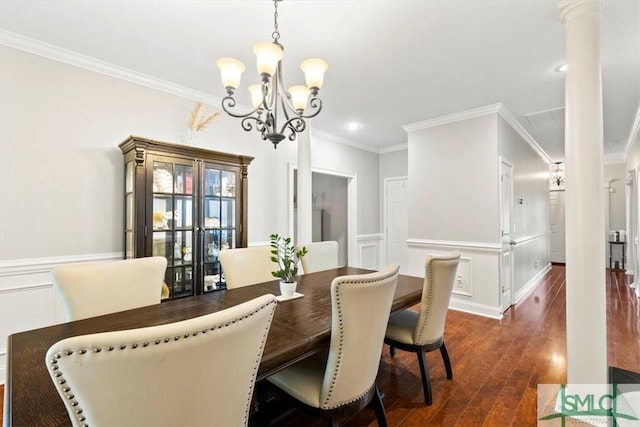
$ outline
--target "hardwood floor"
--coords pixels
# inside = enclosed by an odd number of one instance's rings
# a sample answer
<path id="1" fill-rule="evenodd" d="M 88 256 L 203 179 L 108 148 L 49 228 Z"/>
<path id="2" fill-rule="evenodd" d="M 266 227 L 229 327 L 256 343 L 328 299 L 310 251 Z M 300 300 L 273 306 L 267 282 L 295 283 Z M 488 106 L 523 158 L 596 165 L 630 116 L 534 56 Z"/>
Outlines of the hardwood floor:
<path id="1" fill-rule="evenodd" d="M 384 347 L 377 383 L 385 395 L 384 401 L 389 425 L 401 427 L 431 425 L 462 426 L 536 426 L 537 384 L 566 382 L 565 289 L 565 271 L 563 266 L 554 266 L 528 298 L 508 310 L 501 321 L 450 310 L 447 319 L 445 341 L 452 361 L 454 378 L 447 381 L 439 352 L 427 353 L 431 376 L 434 400 L 431 407 L 424 406 L 418 363 L 414 354 L 397 351 L 395 357 L 391 358 L 387 346 Z M 640 373 L 640 304 L 625 282 L 625 275 L 620 272 L 607 272 L 608 365 Z M 325 426 L 326 420 L 302 410 L 296 410 L 279 421 L 278 426 Z M 342 421 L 348 426 L 377 426 L 373 410 L 366 409 L 353 418 Z"/>
<path id="2" fill-rule="evenodd" d="M 389 426 L 417 426 L 432 425 L 455 426 L 535 426 L 537 422 L 537 384 L 566 383 L 565 282 L 565 269 L 561 266 L 554 266 L 528 298 L 508 310 L 501 321 L 450 310 L 447 317 L 445 339 L 453 367 L 454 378 L 450 381 L 446 379 L 444 368 L 439 352 L 428 353 L 427 358 L 431 373 L 434 401 L 431 407 L 424 406 L 418 363 L 414 354 L 398 351 L 392 359 L 385 345 L 377 383 L 385 395 L 384 401 Z M 625 274 L 609 272 L 607 280 L 608 360 L 609 365 L 640 373 L 640 303 L 625 283 Z M 278 425 L 295 426 L 305 425 L 324 426 L 326 422 L 299 409 L 281 421 Z M 373 410 L 367 409 L 346 422 L 347 426 L 376 426 Z"/>

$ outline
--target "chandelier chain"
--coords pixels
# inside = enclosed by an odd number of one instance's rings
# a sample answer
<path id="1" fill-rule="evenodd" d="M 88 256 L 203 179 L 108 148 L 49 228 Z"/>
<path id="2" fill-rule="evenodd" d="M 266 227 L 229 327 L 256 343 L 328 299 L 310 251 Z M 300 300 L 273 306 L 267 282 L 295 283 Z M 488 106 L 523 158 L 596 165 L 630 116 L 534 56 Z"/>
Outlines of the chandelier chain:
<path id="1" fill-rule="evenodd" d="M 278 43 L 280 36 L 278 25 L 278 1 L 281 1 L 279 0 L 274 0 L 274 30 L 272 34 L 272 37 L 275 43 Z"/>

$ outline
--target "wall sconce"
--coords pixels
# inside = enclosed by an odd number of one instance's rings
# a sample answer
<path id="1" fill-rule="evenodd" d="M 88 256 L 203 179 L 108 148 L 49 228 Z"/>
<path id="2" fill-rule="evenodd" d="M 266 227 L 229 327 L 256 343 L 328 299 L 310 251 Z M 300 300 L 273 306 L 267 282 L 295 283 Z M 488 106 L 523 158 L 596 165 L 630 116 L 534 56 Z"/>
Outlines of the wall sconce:
<path id="1" fill-rule="evenodd" d="M 555 170 L 551 175 L 551 184 L 552 188 L 563 188 L 564 186 L 565 174 L 564 168 L 561 167 L 562 163 L 563 162 L 557 162 L 555 163 L 556 167 Z"/>

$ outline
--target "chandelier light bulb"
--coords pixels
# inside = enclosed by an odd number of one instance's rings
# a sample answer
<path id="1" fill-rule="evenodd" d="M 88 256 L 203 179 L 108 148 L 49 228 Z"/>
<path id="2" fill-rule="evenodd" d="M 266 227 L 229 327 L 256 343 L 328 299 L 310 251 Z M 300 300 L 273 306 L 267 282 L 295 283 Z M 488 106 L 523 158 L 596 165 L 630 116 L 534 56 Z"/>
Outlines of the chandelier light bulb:
<path id="1" fill-rule="evenodd" d="M 263 98 L 262 85 L 260 84 L 253 84 L 248 86 L 248 89 L 251 95 L 251 100 L 253 108 L 258 108 L 263 102 Z"/>
<path id="2" fill-rule="evenodd" d="M 229 87 L 233 91 L 239 86 L 242 74 L 246 68 L 244 64 L 240 61 L 234 58 L 221 58 L 216 61 L 216 63 L 221 72 L 221 74 L 223 85 L 229 92 Z"/>
<path id="3" fill-rule="evenodd" d="M 278 45 L 271 42 L 259 42 L 253 45 L 253 51 L 256 56 L 258 73 L 264 76 L 266 73 L 269 77 L 273 76 L 277 68 L 278 63 L 283 57 L 283 49 Z"/>
<path id="4" fill-rule="evenodd" d="M 289 88 L 289 93 L 291 96 L 291 102 L 293 106 L 297 111 L 302 112 L 306 108 L 309 94 L 311 92 L 307 86 L 300 85 L 296 85 L 298 86 L 293 86 Z"/>
<path id="5" fill-rule="evenodd" d="M 328 63 L 322 59 L 316 58 L 310 58 L 302 61 L 300 68 L 304 72 L 306 84 L 310 89 L 318 91 L 322 87 L 323 83 L 324 74 L 328 68 Z"/>

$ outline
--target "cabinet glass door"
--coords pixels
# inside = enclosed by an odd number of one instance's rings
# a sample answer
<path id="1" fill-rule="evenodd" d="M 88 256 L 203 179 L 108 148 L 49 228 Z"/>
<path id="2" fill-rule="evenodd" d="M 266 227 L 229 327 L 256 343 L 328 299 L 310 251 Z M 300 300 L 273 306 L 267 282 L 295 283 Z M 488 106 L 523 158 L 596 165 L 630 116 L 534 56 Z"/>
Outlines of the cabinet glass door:
<path id="1" fill-rule="evenodd" d="M 204 292 L 225 288 L 224 276 L 218 258 L 219 251 L 236 247 L 237 218 L 236 214 L 236 172 L 205 165 L 204 169 L 203 190 L 203 225 L 204 231 L 203 242 L 204 246 L 202 263 L 204 271 Z"/>
<path id="2" fill-rule="evenodd" d="M 135 167 L 133 161 L 128 161 L 125 166 L 125 247 L 125 258 L 135 258 L 134 237 L 134 218 L 135 213 L 134 184 L 134 171 Z"/>
<path id="3" fill-rule="evenodd" d="M 172 298 L 195 294 L 195 268 L 194 249 L 195 245 L 194 220 L 195 215 L 194 192 L 194 168 L 192 163 L 184 164 L 164 161 L 154 160 L 153 164 L 152 195 L 152 256 L 165 256 L 168 265 L 165 280 L 170 289 Z"/>

